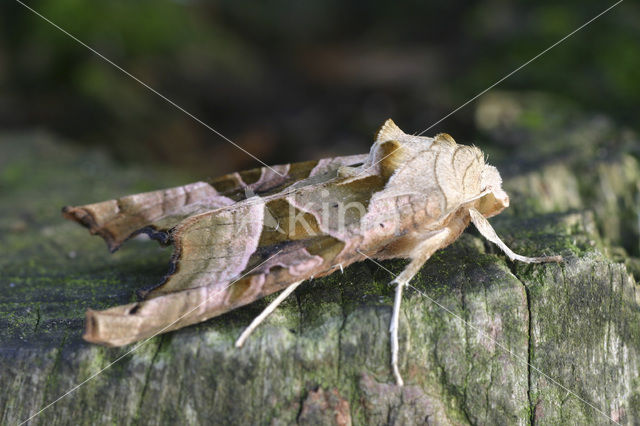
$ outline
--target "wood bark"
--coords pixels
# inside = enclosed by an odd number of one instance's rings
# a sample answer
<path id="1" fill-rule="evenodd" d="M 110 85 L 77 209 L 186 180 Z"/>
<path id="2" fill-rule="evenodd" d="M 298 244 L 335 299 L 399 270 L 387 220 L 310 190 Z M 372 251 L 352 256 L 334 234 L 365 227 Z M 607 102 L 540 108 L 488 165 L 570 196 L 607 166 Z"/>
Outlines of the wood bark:
<path id="1" fill-rule="evenodd" d="M 467 231 L 455 244 L 435 254 L 408 288 L 401 312 L 400 367 L 407 385 L 397 388 L 391 375 L 388 326 L 393 296 L 389 273 L 371 263 L 359 263 L 328 277 L 303 284 L 238 351 L 232 345 L 243 329 L 272 299 L 268 298 L 199 325 L 156 337 L 35 417 L 29 424 L 399 424 L 610 424 L 610 418 L 623 424 L 640 423 L 640 299 L 634 275 L 638 276 L 638 184 L 640 177 L 637 136 L 601 116 L 585 113 L 556 99 L 537 94 L 499 93 L 486 97 L 477 108 L 480 147 L 494 142 L 489 158 L 500 168 L 512 207 L 490 221 L 506 243 L 521 254 L 563 254 L 565 264 L 525 265 L 514 263 L 475 233 Z M 59 206 L 174 185 L 191 179 L 157 170 L 119 167 L 99 152 L 67 147 L 44 133 L 0 135 L 0 388 L 0 424 L 16 424 L 24 420 L 131 349 L 98 347 L 81 341 L 84 311 L 133 301 L 135 289 L 155 283 L 165 274 L 171 252 L 138 238 L 111 256 L 101 241 L 59 217 Z M 386 261 L 383 265 L 398 274 L 404 261 Z"/>

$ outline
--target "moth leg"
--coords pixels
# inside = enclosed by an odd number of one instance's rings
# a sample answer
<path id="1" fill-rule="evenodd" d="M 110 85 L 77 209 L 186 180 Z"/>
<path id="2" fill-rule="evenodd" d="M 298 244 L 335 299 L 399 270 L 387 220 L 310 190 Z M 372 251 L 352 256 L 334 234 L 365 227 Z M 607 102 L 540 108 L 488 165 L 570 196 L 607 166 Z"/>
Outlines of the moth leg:
<path id="1" fill-rule="evenodd" d="M 412 254 L 412 260 L 405 268 L 390 284 L 396 284 L 396 290 L 392 316 L 390 326 L 391 363 L 393 372 L 398 386 L 403 386 L 404 383 L 398 368 L 398 354 L 399 348 L 398 339 L 399 317 L 403 289 L 420 270 L 424 264 L 432 255 L 436 251 L 440 248 L 445 245 L 446 241 L 450 236 L 450 230 L 446 228 L 435 234 L 421 243 Z"/>
<path id="2" fill-rule="evenodd" d="M 342 264 L 343 263 L 339 263 L 339 264 L 334 265 L 330 268 L 332 269 L 337 268 L 339 268 L 342 274 L 344 274 L 344 268 Z"/>
<path id="3" fill-rule="evenodd" d="M 498 236 L 493 228 L 485 217 L 477 210 L 470 207 L 469 212 L 473 223 L 480 233 L 488 240 L 495 244 L 512 260 L 518 260 L 522 262 L 529 263 L 560 262 L 564 261 L 563 260 L 562 256 L 527 257 L 514 253 Z"/>
<path id="4" fill-rule="evenodd" d="M 299 281 L 291 284 L 283 291 L 260 313 L 242 333 L 235 343 L 235 347 L 240 348 L 249 336 L 266 318 L 272 312 L 304 281 Z"/>
<path id="5" fill-rule="evenodd" d="M 396 284 L 396 292 L 394 302 L 392 318 L 390 323 L 391 357 L 392 370 L 398 386 L 403 386 L 404 382 L 399 372 L 398 365 L 398 335 L 399 315 L 403 289 L 407 282 L 396 279 L 391 282 Z"/>

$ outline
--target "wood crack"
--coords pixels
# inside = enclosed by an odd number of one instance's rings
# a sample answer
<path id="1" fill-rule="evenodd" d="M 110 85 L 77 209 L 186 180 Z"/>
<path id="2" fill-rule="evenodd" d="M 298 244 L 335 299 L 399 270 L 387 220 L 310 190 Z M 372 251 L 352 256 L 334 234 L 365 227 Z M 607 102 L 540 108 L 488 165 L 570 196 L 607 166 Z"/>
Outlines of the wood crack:
<path id="1" fill-rule="evenodd" d="M 535 414 L 537 401 L 533 401 L 532 391 L 533 385 L 532 373 L 533 353 L 533 332 L 532 309 L 532 297 L 529 289 L 525 283 L 520 278 L 515 264 L 511 262 L 506 262 L 507 266 L 514 277 L 522 286 L 524 290 L 527 312 L 527 392 L 527 396 L 529 408 L 529 424 L 533 426 L 536 422 Z"/>
<path id="2" fill-rule="evenodd" d="M 147 392 L 148 387 L 152 370 L 163 343 L 165 339 L 165 335 L 160 335 L 159 341 L 153 354 L 145 375 L 143 386 L 141 391 L 139 403 L 135 413 L 133 417 L 133 424 L 139 424 L 142 412 L 142 408 L 144 401 L 145 396 Z"/>

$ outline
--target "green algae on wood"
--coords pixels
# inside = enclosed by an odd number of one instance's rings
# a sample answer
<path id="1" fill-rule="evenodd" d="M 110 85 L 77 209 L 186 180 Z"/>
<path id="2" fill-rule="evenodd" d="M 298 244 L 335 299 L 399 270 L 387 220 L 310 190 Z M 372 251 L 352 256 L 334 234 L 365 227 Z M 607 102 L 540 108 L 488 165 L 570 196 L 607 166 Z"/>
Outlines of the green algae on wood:
<path id="1" fill-rule="evenodd" d="M 547 131 L 526 119 L 526 140 L 538 141 L 544 154 L 537 167 L 516 171 L 505 182 L 515 193 L 512 207 L 491 221 L 505 241 L 523 254 L 560 253 L 568 260 L 563 265 L 519 265 L 508 261 L 497 249 L 469 232 L 428 261 L 408 291 L 401 315 L 401 367 L 408 383 L 403 389 L 395 386 L 389 372 L 388 329 L 393 289 L 388 287 L 389 273 L 370 263 L 361 263 L 325 278 L 306 283 L 252 336 L 240 352 L 232 346 L 236 337 L 269 300 L 259 302 L 207 322 L 155 338 L 35 418 L 31 424 L 106 424 L 211 424 L 213 419 L 230 424 L 261 423 L 287 424 L 313 421 L 314 405 L 326 400 L 330 409 L 347 410 L 353 424 L 417 423 L 442 424 L 536 424 L 577 423 L 606 424 L 609 420 L 528 366 L 525 360 L 623 424 L 634 424 L 640 420 L 640 316 L 636 283 L 618 256 L 629 258 L 630 248 L 621 255 L 612 247 L 633 225 L 622 219 L 631 208 L 624 200 L 631 179 L 615 164 L 631 164 L 634 155 L 615 145 L 602 165 L 610 169 L 591 176 L 596 185 L 602 175 L 621 184 L 610 184 L 618 209 L 597 212 L 600 196 L 581 187 L 585 172 L 572 168 L 544 175 L 562 167 L 537 135 Z M 137 288 L 156 282 L 165 272 L 170 252 L 149 241 L 138 240 L 111 256 L 101 241 L 59 218 L 59 205 L 126 194 L 142 181 L 152 189 L 188 181 L 153 170 L 118 167 L 98 153 L 70 148 L 43 133 L 0 136 L 0 365 L 1 372 L 0 423 L 16 424 L 128 351 L 98 347 L 81 342 L 84 310 L 129 301 Z M 529 182 L 546 182 L 552 177 L 570 179 L 573 174 L 579 183 L 565 187 L 579 192 L 562 199 L 562 192 L 547 192 Z M 568 121 L 556 117 L 553 144 L 576 133 L 575 127 L 562 130 Z M 383 263 L 396 274 L 405 264 L 400 260 Z M 602 225 L 609 214 L 617 217 L 619 228 Z M 571 123 L 590 122 L 582 113 L 571 113 Z M 609 131 L 591 132 L 604 138 L 616 131 L 612 123 Z M 531 105 L 519 94 L 509 102 Z M 533 143 L 526 155 L 540 159 Z M 465 324 L 442 309 L 434 301 L 465 320 Z"/>

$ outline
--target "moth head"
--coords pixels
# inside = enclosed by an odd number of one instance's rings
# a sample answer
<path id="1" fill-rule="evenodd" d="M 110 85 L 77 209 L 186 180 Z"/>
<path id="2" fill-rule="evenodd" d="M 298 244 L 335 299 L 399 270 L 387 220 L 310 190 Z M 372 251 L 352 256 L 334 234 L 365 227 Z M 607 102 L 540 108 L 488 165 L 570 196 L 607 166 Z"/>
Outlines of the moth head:
<path id="1" fill-rule="evenodd" d="M 481 174 L 481 184 L 482 192 L 489 192 L 478 200 L 475 207 L 479 211 L 486 217 L 490 217 L 496 215 L 509 206 L 509 198 L 507 194 L 502 188 L 502 180 L 500 175 L 495 167 L 485 164 Z"/>

